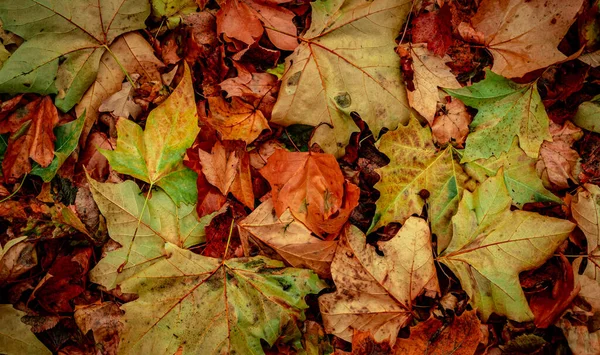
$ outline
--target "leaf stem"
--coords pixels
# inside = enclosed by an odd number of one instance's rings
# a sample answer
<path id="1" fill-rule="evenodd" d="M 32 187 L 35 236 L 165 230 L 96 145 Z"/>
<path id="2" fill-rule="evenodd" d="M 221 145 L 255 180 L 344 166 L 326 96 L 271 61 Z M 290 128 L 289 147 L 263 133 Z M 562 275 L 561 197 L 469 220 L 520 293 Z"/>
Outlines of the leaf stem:
<path id="1" fill-rule="evenodd" d="M 128 250 L 126 257 L 123 263 L 118 267 L 117 272 L 120 273 L 124 270 L 124 268 L 128 262 L 134 242 L 142 220 L 152 189 L 154 185 L 154 181 L 150 184 L 149 189 L 145 199 L 144 202 L 139 218 L 138 217 L 138 222 L 136 227 L 131 241 Z"/>
<path id="2" fill-rule="evenodd" d="M 235 224 L 235 220 L 233 217 L 232 220 L 230 227 L 229 234 L 223 259 L 224 260 L 226 259 L 228 250 L 230 243 L 231 238 L 233 230 L 234 222 Z"/>
<path id="3" fill-rule="evenodd" d="M 113 58 L 119 67 L 126 77 L 129 83 L 131 84 L 132 88 L 136 88 L 135 82 L 134 82 L 127 71 L 121 63 L 118 58 L 106 44 L 103 46 Z"/>
<path id="4" fill-rule="evenodd" d="M 0 203 L 2 203 L 10 199 L 17 193 L 18 193 L 23 185 L 25 179 L 27 175 L 27 172 L 23 177 L 21 183 L 20 183 L 18 188 L 8 196 L 1 200 L 0 199 Z"/>

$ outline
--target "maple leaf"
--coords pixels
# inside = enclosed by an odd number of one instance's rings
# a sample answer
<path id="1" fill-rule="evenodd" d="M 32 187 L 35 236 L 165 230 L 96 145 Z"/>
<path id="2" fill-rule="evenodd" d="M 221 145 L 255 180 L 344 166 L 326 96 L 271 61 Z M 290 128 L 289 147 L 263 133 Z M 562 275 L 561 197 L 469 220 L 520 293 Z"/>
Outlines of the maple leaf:
<path id="1" fill-rule="evenodd" d="M 409 119 L 409 112 L 400 71 L 400 60 L 394 51 L 396 45 L 395 40 L 410 9 L 411 0 L 376 0 L 369 2 L 358 0 L 337 0 L 324 3 L 312 2 L 312 25 L 302 38 L 302 43 L 286 60 L 286 67 L 277 102 L 273 110 L 271 122 L 281 125 L 303 124 L 317 127 L 310 143 L 318 143 L 323 150 L 338 157 L 343 155 L 352 133 L 360 131 L 350 116 L 351 112 L 357 112 L 377 138 L 382 128 L 386 127 L 392 130 Z"/>
<path id="2" fill-rule="evenodd" d="M 271 248 L 285 261 L 294 267 L 313 269 L 320 277 L 331 278 L 330 266 L 338 243 L 337 241 L 322 240 L 312 235 L 311 231 L 300 222 L 287 210 L 279 217 L 276 216 L 272 199 L 265 201 L 250 215 L 238 223 L 238 227 L 242 244 L 247 256 L 248 254 L 250 241 L 263 244 Z"/>
<path id="3" fill-rule="evenodd" d="M 438 11 L 423 13 L 420 14 L 412 20 L 412 43 L 426 43 L 429 50 L 442 58 L 454 41 L 452 37 L 452 15 L 449 4 L 445 3 Z"/>
<path id="4" fill-rule="evenodd" d="M 75 322 L 83 334 L 87 334 L 90 331 L 92 331 L 96 344 L 100 346 L 107 353 L 116 354 L 119 341 L 119 333 L 122 329 L 122 325 L 119 321 L 122 313 L 117 304 L 112 302 L 101 302 L 103 303 L 81 306 L 77 306 L 74 315 Z"/>
<path id="5" fill-rule="evenodd" d="M 0 352 L 4 354 L 20 354 L 43 355 L 49 355 L 53 353 L 43 345 L 31 331 L 29 327 L 24 324 L 20 319 L 27 314 L 14 308 L 11 304 L 2 304 L 0 307 L 0 314 L 2 314 L 2 327 L 0 327 Z"/>
<path id="6" fill-rule="evenodd" d="M 169 256 L 163 259 L 122 283 L 121 288 L 123 292 L 138 294 L 139 298 L 122 306 L 125 313 L 122 320 L 124 327 L 119 350 L 123 354 L 152 352 L 162 354 L 173 354 L 181 347 L 184 354 L 199 353 L 219 353 L 264 354 L 261 340 L 272 346 L 281 335 L 287 340 L 298 340 L 300 333 L 295 321 L 304 320 L 303 310 L 309 307 L 304 300 L 305 295 L 317 293 L 326 286 L 315 274 L 308 270 L 284 268 L 283 263 L 263 257 L 222 260 L 198 255 L 166 242 L 165 249 Z"/>
<path id="7" fill-rule="evenodd" d="M 0 91 L 9 93 L 32 92 L 43 94 L 57 94 L 56 106 L 63 111 L 68 111 L 77 103 L 96 77 L 101 57 L 108 47 L 119 35 L 145 27 L 144 22 L 150 12 L 150 5 L 147 1 L 137 0 L 107 0 L 100 3 L 94 0 L 75 0 L 64 3 L 57 3 L 48 1 L 24 0 L 16 4 L 10 0 L 0 1 L 0 17 L 6 29 L 22 37 L 26 40 L 12 55 L 0 69 Z"/>
<path id="8" fill-rule="evenodd" d="M 466 291 L 484 321 L 493 313 L 506 316 L 510 319 L 521 322 L 533 320 L 533 316 L 519 282 L 519 273 L 539 267 L 552 256 L 555 250 L 568 236 L 576 225 L 568 221 L 544 216 L 532 212 L 510 211 L 511 199 L 504 181 L 502 168 L 495 177 L 488 178 L 472 193 L 465 190 L 456 215 L 452 218 L 453 236 L 448 248 L 439 256 L 438 260 L 448 266 L 460 280 L 462 288 Z"/>
<path id="9" fill-rule="evenodd" d="M 529 72 L 563 61 L 568 59 L 557 48 L 560 42 L 575 19 L 576 15 L 582 6 L 583 0 L 574 0 L 566 3 L 560 0 L 533 0 L 525 2 L 518 0 L 486 0 L 481 2 L 476 14 L 472 19 L 473 28 L 484 35 L 484 43 L 494 58 L 493 71 L 508 78 L 520 77 Z"/>
<path id="10" fill-rule="evenodd" d="M 198 219 L 194 205 L 187 205 L 182 203 L 178 208 L 163 190 L 152 191 L 152 198 L 148 198 L 144 209 L 145 199 L 137 185 L 132 181 L 126 181 L 120 184 L 100 183 L 88 177 L 90 189 L 101 213 L 106 218 L 108 231 L 111 238 L 120 244 L 121 248 L 109 252 L 90 272 L 90 280 L 100 284 L 111 290 L 118 284 L 155 263 L 167 257 L 164 247 L 166 241 L 184 248 L 202 243 L 205 239 L 205 227 L 215 214 Z M 119 267 L 125 263 L 119 273 Z"/>
<path id="11" fill-rule="evenodd" d="M 438 251 L 442 250 L 448 245 L 452 233 L 450 219 L 455 212 L 468 178 L 458 163 L 454 160 L 453 153 L 450 147 L 439 153 L 433 143 L 430 128 L 421 126 L 416 119 L 411 119 L 406 127 L 399 127 L 396 131 L 388 132 L 376 143 L 379 150 L 388 156 L 390 163 L 384 167 L 375 170 L 382 177 L 374 187 L 382 193 L 376 203 L 376 210 L 370 230 L 371 231 L 392 222 L 402 223 L 413 214 L 421 214 L 425 201 L 420 195 L 421 190 L 426 189 L 430 194 L 427 200 L 429 217 L 431 220 L 432 232 L 438 236 Z"/>
<path id="12" fill-rule="evenodd" d="M 330 154 L 307 152 L 289 152 L 279 148 L 269 158 L 267 164 L 259 171 L 269 182 L 271 186 L 274 206 L 277 216 L 281 216 L 287 208 L 299 220 L 318 235 L 337 233 L 348 219 L 353 208 L 358 204 L 359 190 L 357 186 L 345 181 L 335 157 Z"/>
<path id="13" fill-rule="evenodd" d="M 262 112 L 253 106 L 243 101 L 238 97 L 233 97 L 230 104 L 222 96 L 208 97 L 208 100 L 210 109 L 209 114 L 206 120 L 212 126 L 221 133 L 222 138 L 228 140 L 242 140 L 249 144 L 253 142 L 260 134 L 264 130 L 270 130 L 268 122 Z"/>
<path id="14" fill-rule="evenodd" d="M 469 106 L 476 108 L 478 112 L 470 126 L 472 131 L 468 136 L 466 142 L 466 147 L 462 162 L 469 162 L 481 158 L 498 157 L 503 152 L 507 152 L 510 148 L 514 137 L 518 136 L 520 146 L 529 157 L 537 158 L 540 147 L 544 140 L 551 140 L 549 129 L 549 119 L 537 90 L 537 84 L 519 85 L 505 78 L 487 70 L 485 79 L 473 85 L 459 89 L 444 89 L 452 96 L 459 99 Z"/>
<path id="15" fill-rule="evenodd" d="M 24 174 L 30 172 L 32 167 L 29 158 L 33 160 L 43 167 L 47 167 L 52 163 L 54 156 L 54 142 L 56 138 L 54 134 L 53 129 L 59 120 L 58 113 L 50 97 L 46 96 L 30 103 L 25 107 L 23 113 L 18 113 L 20 127 L 16 132 L 11 135 L 8 142 L 7 151 L 2 164 L 4 178 L 7 183 L 13 183 Z"/>
<path id="16" fill-rule="evenodd" d="M 219 189 L 224 196 L 230 192 L 241 202 L 251 209 L 254 209 L 254 193 L 253 193 L 249 159 L 248 155 L 244 148 L 227 141 L 225 146 L 218 140 L 213 147 L 210 154 L 200 149 L 198 151 L 200 161 L 202 165 L 202 171 L 208 182 Z"/>
<path id="17" fill-rule="evenodd" d="M 263 113 L 266 118 L 270 118 L 279 88 L 279 80 L 274 74 L 250 71 L 251 69 L 234 62 L 234 65 L 237 70 L 237 77 L 230 78 L 225 80 L 219 84 L 222 90 L 227 91 L 227 98 L 238 97 L 251 104 Z"/>
<path id="18" fill-rule="evenodd" d="M 152 48 L 140 34 L 136 33 L 128 33 L 118 38 L 109 48 L 114 56 L 107 52 L 102 55 L 97 75 L 95 80 L 75 107 L 76 114 L 79 116 L 85 112 L 87 117 L 84 129 L 82 135 L 82 140 L 84 143 L 92 127 L 96 122 L 100 105 L 114 93 L 119 91 L 122 87 L 122 83 L 125 78 L 125 74 L 120 66 L 131 74 L 136 73 L 141 75 L 139 81 L 144 83 L 144 80 L 160 82 L 161 78 L 158 69 L 164 67 L 164 64 L 155 57 Z M 119 58 L 119 62 L 116 61 L 115 57 Z"/>
<path id="19" fill-rule="evenodd" d="M 319 297 L 319 304 L 326 332 L 331 333 L 350 342 L 354 330 L 370 332 L 377 343 L 385 341 L 393 345 L 396 340 L 399 329 L 410 320 L 413 301 L 424 291 L 436 294 L 439 290 L 431 247 L 431 235 L 426 221 L 416 217 L 411 217 L 404 224 L 398 233 L 391 240 L 377 243 L 378 248 L 385 256 L 380 256 L 372 245 L 367 244 L 364 234 L 351 224 L 345 228 L 331 267 L 332 276 L 337 288 L 335 293 L 326 294 Z"/>
<path id="20" fill-rule="evenodd" d="M 429 52 L 424 44 L 414 44 L 412 45 L 405 45 L 404 48 L 409 51 L 413 62 L 414 78 L 413 76 L 414 91 L 407 90 L 408 100 L 412 108 L 416 110 L 432 125 L 434 121 L 434 117 L 437 110 L 437 106 L 440 96 L 438 87 L 458 89 L 462 87 L 445 63 L 453 60 L 448 56 L 440 58 Z"/>
<path id="21" fill-rule="evenodd" d="M 107 158 L 112 168 L 120 173 L 127 174 L 151 184 L 162 187 L 176 203 L 194 203 L 197 199 L 197 193 L 195 187 L 197 175 L 183 165 L 183 155 L 188 147 L 192 145 L 199 131 L 198 120 L 190 71 L 186 64 L 182 80 L 170 96 L 148 115 L 144 132 L 139 125 L 126 119 L 120 119 L 117 124 L 118 139 L 116 149 L 112 151 L 108 150 L 99 150 Z"/>
<path id="22" fill-rule="evenodd" d="M 548 187 L 556 187 L 560 189 L 564 189 L 569 187 L 569 180 L 576 182 L 578 181 L 576 177 L 580 158 L 578 152 L 571 148 L 574 143 L 583 137 L 583 132 L 577 127 L 570 122 L 566 121 L 563 127 L 552 122 L 549 129 L 552 136 L 552 141 L 544 141 L 540 149 L 540 156 L 536 164 L 536 170 Z"/>
<path id="23" fill-rule="evenodd" d="M 298 45 L 296 37 L 297 30 L 292 20 L 295 16 L 293 12 L 277 5 L 291 2 L 293 0 L 220 0 L 219 4 L 221 8 L 217 13 L 217 31 L 219 34 L 223 33 L 228 37 L 237 39 L 249 45 L 253 44 L 259 40 L 265 30 L 269 38 L 274 45 L 280 49 L 285 50 L 294 50 Z"/>
<path id="24" fill-rule="evenodd" d="M 536 160 L 527 156 L 523 150 L 519 148 L 516 137 L 508 153 L 503 153 L 498 157 L 493 157 L 486 159 L 479 159 L 465 164 L 464 167 L 465 172 L 482 184 L 488 177 L 495 176 L 500 169 L 503 169 L 504 182 L 515 206 L 522 208 L 524 204 L 532 202 L 552 202 L 562 204 L 562 200 L 544 187 L 536 171 Z"/>
<path id="25" fill-rule="evenodd" d="M 584 102 L 579 106 L 576 114 L 573 118 L 573 123 L 579 127 L 593 132 L 600 133 L 600 124 L 597 123 L 600 118 L 600 95 L 596 95 L 591 101 Z"/>
<path id="26" fill-rule="evenodd" d="M 442 145 L 450 143 L 455 143 L 457 146 L 462 147 L 469 133 L 469 129 L 468 127 L 472 119 L 465 106 L 459 99 L 455 99 L 445 105 L 443 114 L 436 116 L 431 127 L 434 141 Z"/>
<path id="27" fill-rule="evenodd" d="M 454 317 L 450 324 L 446 325 L 441 321 L 432 317 L 412 328 L 408 339 L 399 338 L 394 348 L 394 354 L 428 355 L 435 354 L 474 355 L 479 344 L 484 338 L 480 328 L 481 324 L 477 316 L 476 311 L 465 311 L 462 315 Z"/>

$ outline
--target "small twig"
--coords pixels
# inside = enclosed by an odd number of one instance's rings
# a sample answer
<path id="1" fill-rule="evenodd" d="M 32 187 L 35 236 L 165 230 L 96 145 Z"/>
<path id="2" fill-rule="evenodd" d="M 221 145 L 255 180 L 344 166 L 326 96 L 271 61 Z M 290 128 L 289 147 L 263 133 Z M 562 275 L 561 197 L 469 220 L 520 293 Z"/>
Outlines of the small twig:
<path id="1" fill-rule="evenodd" d="M 24 183 L 24 181 L 27 175 L 27 172 L 23 177 L 21 182 L 18 187 L 15 191 L 5 198 L 1 200 L 0 199 L 0 203 L 2 203 L 8 200 L 14 196 L 15 194 L 19 192 Z"/>
<path id="2" fill-rule="evenodd" d="M 232 237 L 233 227 L 235 222 L 235 218 L 232 218 L 232 222 L 231 222 L 229 234 L 223 259 L 224 260 L 226 259 L 228 250 L 230 243 L 231 235 Z"/>

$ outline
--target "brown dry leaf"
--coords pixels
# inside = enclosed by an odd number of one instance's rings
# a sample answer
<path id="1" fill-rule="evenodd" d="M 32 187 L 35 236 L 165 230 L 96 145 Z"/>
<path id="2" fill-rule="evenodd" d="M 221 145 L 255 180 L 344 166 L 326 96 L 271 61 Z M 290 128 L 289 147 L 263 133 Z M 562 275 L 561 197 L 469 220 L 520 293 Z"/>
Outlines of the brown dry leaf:
<path id="1" fill-rule="evenodd" d="M 416 110 L 432 125 L 437 108 L 437 105 L 440 100 L 439 87 L 457 89 L 462 87 L 451 72 L 449 67 L 444 64 L 453 60 L 447 55 L 441 58 L 428 50 L 426 44 L 413 44 L 406 49 L 410 51 L 413 62 L 414 77 L 413 81 L 415 90 L 413 91 L 407 90 L 408 99 L 411 106 Z"/>
<path id="2" fill-rule="evenodd" d="M 454 317 L 450 324 L 445 324 L 441 321 L 433 317 L 424 322 L 420 323 L 411 329 L 411 333 L 409 339 L 399 339 L 394 349 L 394 354 L 401 355 L 407 354 L 416 355 L 428 355 L 432 354 L 441 355 L 447 354 L 460 355 L 473 355 L 477 349 L 478 345 L 483 339 L 483 335 L 480 328 L 481 324 L 477 316 L 476 311 L 465 311 L 462 315 Z"/>
<path id="3" fill-rule="evenodd" d="M 92 331 L 96 344 L 101 346 L 103 350 L 102 354 L 117 354 L 117 351 L 120 339 L 120 332 L 123 324 L 119 322 L 121 315 L 121 311 L 118 305 L 112 302 L 105 302 L 100 304 L 95 304 L 84 306 L 77 306 L 74 315 L 75 322 L 84 335 Z"/>
<path id="4" fill-rule="evenodd" d="M 379 252 L 372 246 L 366 243 L 366 236 L 357 228 L 349 224 L 344 230 L 331 267 L 332 276 L 337 288 L 336 292 L 324 295 L 319 298 L 319 304 L 326 332 L 331 333 L 349 342 L 355 330 L 370 332 L 376 342 L 388 342 L 393 346 L 399 330 L 410 320 L 413 301 L 422 293 L 437 294 L 439 290 L 432 251 L 430 230 L 425 220 L 415 217 L 410 217 L 395 236 L 391 240 L 377 243 Z"/>
<path id="5" fill-rule="evenodd" d="M 590 333 L 588 325 L 584 323 L 572 323 L 569 319 L 561 318 L 557 325 L 561 328 L 568 342 L 571 351 L 576 355 L 598 355 L 598 349 L 600 349 L 600 331 L 598 330 Z"/>
<path id="6" fill-rule="evenodd" d="M 122 84 L 122 88 L 103 101 L 99 108 L 99 112 L 111 112 L 114 116 L 129 118 L 129 116 L 136 118 L 141 114 L 142 108 L 136 103 L 134 101 L 132 96 L 133 90 L 130 82 L 126 82 Z"/>
<path id="7" fill-rule="evenodd" d="M 85 180 L 84 168 L 92 178 L 99 181 L 105 181 L 109 173 L 110 169 L 109 163 L 105 156 L 100 153 L 98 149 L 112 150 L 116 146 L 116 142 L 111 142 L 105 134 L 100 132 L 93 132 L 88 138 L 84 149 L 80 154 L 77 172 L 82 181 Z M 78 169 L 80 165 L 82 169 Z"/>
<path id="8" fill-rule="evenodd" d="M 226 196 L 229 191 L 241 202 L 253 210 L 254 206 L 254 196 L 252 188 L 252 181 L 250 173 L 250 165 L 248 155 L 244 148 L 238 144 L 227 142 L 223 144 L 218 140 L 213 147 L 210 154 L 200 149 L 198 151 L 203 173 L 209 183 L 219 189 L 222 194 Z"/>
<path id="9" fill-rule="evenodd" d="M 292 20 L 295 16 L 293 12 L 277 5 L 290 2 L 293 0 L 278 0 L 274 1 L 266 0 L 222 0 L 219 2 L 221 8 L 217 14 L 217 31 L 219 34 L 224 33 L 227 37 L 236 39 L 243 42 L 248 45 L 251 45 L 259 40 L 265 29 L 269 38 L 274 45 L 280 49 L 285 50 L 293 50 L 298 46 L 298 42 L 296 38 L 297 29 Z"/>
<path id="10" fill-rule="evenodd" d="M 492 53 L 494 60 L 492 71 L 505 77 L 512 78 L 521 77 L 529 72 L 566 60 L 568 58 L 557 49 L 558 45 L 575 19 L 576 15 L 582 6 L 584 0 L 532 0 L 528 1 L 518 0 L 483 0 L 472 20 L 473 28 L 484 35 L 484 44 Z"/>
<path id="11" fill-rule="evenodd" d="M 376 342 L 371 333 L 367 331 L 363 332 L 364 331 L 355 330 L 352 339 L 352 354 L 357 355 L 361 355 L 365 354 L 372 355 L 378 355 L 391 354 L 391 348 L 389 343 L 385 342 Z"/>
<path id="12" fill-rule="evenodd" d="M 101 58 L 97 76 L 95 81 L 90 87 L 76 106 L 75 111 L 78 118 L 85 110 L 86 114 L 86 122 L 80 140 L 81 142 L 85 142 L 92 127 L 95 123 L 98 117 L 98 110 L 102 102 L 120 89 L 125 76 L 119 65 L 108 51 Z M 150 81 L 161 82 L 161 77 L 158 69 L 164 67 L 164 64 L 154 56 L 153 49 L 139 33 L 131 32 L 118 38 L 110 47 L 111 51 L 119 60 L 124 69 L 130 74 L 136 73 L 141 75 L 139 82 L 142 83 Z"/>
<path id="13" fill-rule="evenodd" d="M 255 211 L 238 224 L 241 239 L 246 255 L 248 255 L 250 241 L 263 243 L 279 254 L 283 260 L 294 267 L 313 269 L 320 277 L 327 278 L 331 277 L 330 267 L 338 242 L 334 241 L 325 241 L 315 237 L 308 228 L 294 218 L 288 209 L 278 218 L 275 212 L 272 199 L 267 199 Z"/>
<path id="14" fill-rule="evenodd" d="M 359 190 L 357 186 L 350 183 L 346 183 L 335 157 L 330 154 L 307 152 L 290 152 L 281 149 L 272 154 L 265 166 L 259 171 L 270 183 L 272 190 L 273 200 L 277 216 L 281 216 L 288 207 L 292 214 L 315 233 L 320 236 L 326 233 L 334 234 L 338 232 L 346 221 L 352 209 L 358 204 Z"/>
<path id="15" fill-rule="evenodd" d="M 35 247 L 35 243 L 26 241 L 27 236 L 23 236 L 9 240 L 0 251 L 0 284 L 5 284 L 5 283 L 16 279 L 33 268 L 38 265 L 38 259 Z"/>
<path id="16" fill-rule="evenodd" d="M 462 147 L 469 133 L 469 125 L 472 119 L 471 115 L 469 114 L 465 105 L 458 99 L 452 99 L 452 101 L 446 104 L 442 115 L 436 117 L 431 127 L 434 141 L 441 145 L 445 145 L 449 143 L 455 143 L 458 147 Z"/>
<path id="17" fill-rule="evenodd" d="M 14 219 L 12 218 L 22 219 L 27 219 L 27 214 L 24 209 L 25 205 L 19 201 L 9 200 L 8 201 L 0 202 L 0 217 Z"/>
<path id="18" fill-rule="evenodd" d="M 238 71 L 238 76 L 224 80 L 220 85 L 221 89 L 228 93 L 227 98 L 236 97 L 240 97 L 261 111 L 266 118 L 270 118 L 270 114 L 277 99 L 278 85 L 278 80 L 276 76 L 268 73 L 251 72 L 248 68 L 236 62 L 232 62 Z"/>
<path id="19" fill-rule="evenodd" d="M 30 158 L 43 167 L 47 167 L 51 163 L 54 158 L 54 142 L 56 139 L 53 130 L 59 121 L 58 112 L 50 97 L 48 96 L 29 103 L 24 109 L 26 112 L 23 117 L 24 124 L 9 138 L 6 154 L 2 163 L 3 172 L 6 183 L 13 183 L 24 174 L 31 171 Z"/>
<path id="20" fill-rule="evenodd" d="M 262 169 L 266 165 L 269 158 L 272 155 L 278 150 L 285 148 L 284 145 L 277 140 L 270 140 L 265 142 L 249 153 L 250 157 L 250 163 L 252 167 L 258 170 Z"/>
<path id="21" fill-rule="evenodd" d="M 262 112 L 253 106 L 245 102 L 238 97 L 233 97 L 230 104 L 220 96 L 208 97 L 210 109 L 210 113 L 207 119 L 208 123 L 214 127 L 221 134 L 223 139 L 228 140 L 242 140 L 249 144 L 253 142 L 260 134 L 265 129 L 270 130 L 268 123 Z"/>
<path id="22" fill-rule="evenodd" d="M 569 180 L 577 183 L 578 167 L 580 158 L 578 152 L 572 148 L 573 143 L 580 139 L 583 135 L 583 131 L 568 120 L 562 127 L 552 122 L 550 126 L 553 142 L 544 141 L 540 149 L 540 157 L 536 163 L 536 169 L 542 180 L 547 188 L 552 188 L 563 189 L 569 187 Z"/>

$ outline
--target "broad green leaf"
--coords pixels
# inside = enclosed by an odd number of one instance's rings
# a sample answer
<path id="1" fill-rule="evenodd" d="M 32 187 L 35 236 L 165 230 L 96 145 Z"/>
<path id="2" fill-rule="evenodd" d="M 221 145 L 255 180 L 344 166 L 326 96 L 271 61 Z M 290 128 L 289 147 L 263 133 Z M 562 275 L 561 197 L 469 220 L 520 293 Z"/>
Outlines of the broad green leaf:
<path id="1" fill-rule="evenodd" d="M 0 72 L 0 92 L 19 93 L 57 94 L 56 106 L 63 111 L 68 111 L 76 104 L 96 77 L 101 56 L 116 37 L 124 33 L 144 28 L 144 22 L 150 12 L 150 4 L 145 0 L 4 0 L 0 0 L 0 17 L 5 29 L 22 37 L 26 40 L 4 64 Z"/>
<path id="2" fill-rule="evenodd" d="M 448 266 L 460 280 L 462 286 L 485 322 L 492 313 L 506 316 L 511 319 L 520 322 L 531 321 L 533 316 L 519 282 L 519 273 L 539 267 L 552 256 L 555 250 L 568 236 L 575 226 L 570 221 L 544 216 L 532 212 L 510 211 L 511 199 L 504 181 L 502 168 L 495 177 L 490 177 L 473 192 L 465 191 L 456 214 L 452 219 L 453 229 L 453 237 L 448 247 L 437 260 Z"/>
<path id="3" fill-rule="evenodd" d="M 449 243 L 452 232 L 450 220 L 457 207 L 468 178 L 458 163 L 454 160 L 452 148 L 448 148 L 438 153 L 433 141 L 429 127 L 421 127 L 416 119 L 411 119 L 406 127 L 401 126 L 395 131 L 386 133 L 377 144 L 378 149 L 390 158 L 390 163 L 377 171 L 382 178 L 374 187 L 382 193 L 376 204 L 376 212 L 370 230 L 374 230 L 389 223 L 394 222 L 402 223 L 413 214 L 420 215 L 426 202 L 419 194 L 421 190 L 426 189 L 430 195 L 427 199 L 429 217 L 431 221 L 432 232 L 438 236 L 438 251 L 442 251 Z"/>
<path id="4" fill-rule="evenodd" d="M 562 204 L 562 200 L 544 187 L 541 180 L 538 176 L 535 168 L 536 160 L 527 156 L 518 146 L 516 138 L 508 153 L 503 153 L 498 157 L 493 157 L 486 159 L 480 159 L 465 164 L 464 169 L 467 174 L 479 182 L 485 181 L 488 177 L 495 176 L 500 168 L 504 168 L 504 181 L 515 206 L 522 208 L 525 203 L 536 202 L 553 202 Z"/>
<path id="5" fill-rule="evenodd" d="M 90 189 L 101 213 L 106 218 L 108 230 L 110 237 L 121 245 L 119 249 L 109 252 L 90 273 L 91 280 L 111 289 L 133 275 L 140 272 L 151 265 L 167 257 L 164 245 L 168 242 L 183 248 L 187 248 L 204 242 L 205 238 L 204 228 L 213 219 L 214 213 L 199 219 L 194 205 L 181 204 L 178 208 L 163 190 L 153 190 L 144 210 L 145 197 L 141 192 L 136 183 L 130 180 L 118 184 L 100 183 L 88 177 Z M 127 260 L 122 270 L 118 273 L 118 268 Z"/>
<path id="6" fill-rule="evenodd" d="M 552 141 L 549 129 L 549 119 L 537 90 L 536 84 L 520 85 L 492 72 L 487 70 L 485 79 L 473 85 L 459 89 L 444 89 L 450 95 L 461 100 L 467 105 L 479 109 L 470 126 L 472 132 L 468 136 L 462 162 L 470 162 L 481 158 L 486 159 L 492 156 L 499 157 L 501 153 L 509 151 L 514 137 L 518 136 L 520 146 L 528 156 L 537 159 L 540 147 L 544 140 Z"/>
<path id="7" fill-rule="evenodd" d="M 577 113 L 573 119 L 573 123 L 582 128 L 593 132 L 600 133 L 600 95 L 598 95 L 591 100 L 592 101 L 584 102 L 579 106 Z"/>
<path id="8" fill-rule="evenodd" d="M 85 111 L 79 118 L 71 122 L 58 126 L 53 130 L 56 138 L 55 145 L 55 156 L 50 165 L 44 168 L 35 162 L 30 174 L 40 176 L 46 182 L 52 181 L 58 170 L 75 149 L 77 148 L 80 136 L 84 126 L 85 120 Z"/>
<path id="9" fill-rule="evenodd" d="M 53 353 L 43 345 L 31 331 L 29 327 L 20 320 L 26 313 L 13 308 L 12 304 L 2 304 L 0 307 L 0 353 L 10 355 L 19 355 L 23 354 L 34 355 L 49 355 Z"/>
<path id="10" fill-rule="evenodd" d="M 152 15 L 156 18 L 165 18 L 168 28 L 172 29 L 178 26 L 181 22 L 182 16 L 197 11 L 198 6 L 194 0 L 151 0 L 152 10 Z"/>
<path id="11" fill-rule="evenodd" d="M 304 320 L 304 310 L 308 308 L 304 298 L 307 294 L 315 294 L 327 286 L 310 270 L 284 268 L 284 264 L 261 256 L 252 258 L 222 260 L 198 255 L 166 242 L 165 251 L 169 255 L 121 284 L 122 292 L 139 294 L 139 298 L 122 306 L 125 314 L 122 320 L 124 327 L 120 344 L 119 354 L 175 354 L 180 348 L 183 354 L 264 354 L 261 341 L 272 346 L 280 336 L 292 341 L 297 348 L 301 346 L 299 340 L 301 335 L 295 321 Z"/>
<path id="12" fill-rule="evenodd" d="M 398 124 L 408 122 L 409 110 L 399 66 L 401 61 L 393 49 L 397 46 L 395 40 L 411 7 L 411 0 L 331 0 L 313 2 L 312 23 L 296 50 L 286 60 L 286 68 L 277 102 L 272 113 L 272 122 L 282 125 L 304 124 L 317 127 L 310 143 L 318 143 L 325 152 L 340 156 L 344 153 L 352 132 L 360 131 L 349 114 L 356 111 L 378 138 L 381 128 L 397 129 Z"/>
<path id="13" fill-rule="evenodd" d="M 196 174 L 182 164 L 183 156 L 187 148 L 192 145 L 199 131 L 198 124 L 198 119 L 190 70 L 186 64 L 183 79 L 169 97 L 149 114 L 146 123 L 145 131 L 138 125 L 132 121 L 125 119 L 120 119 L 117 124 L 117 130 L 118 136 L 117 147 L 114 151 L 104 150 L 99 150 L 108 160 L 112 168 L 120 173 L 127 174 L 151 184 L 160 186 L 178 203 L 193 203 L 197 202 Z"/>

